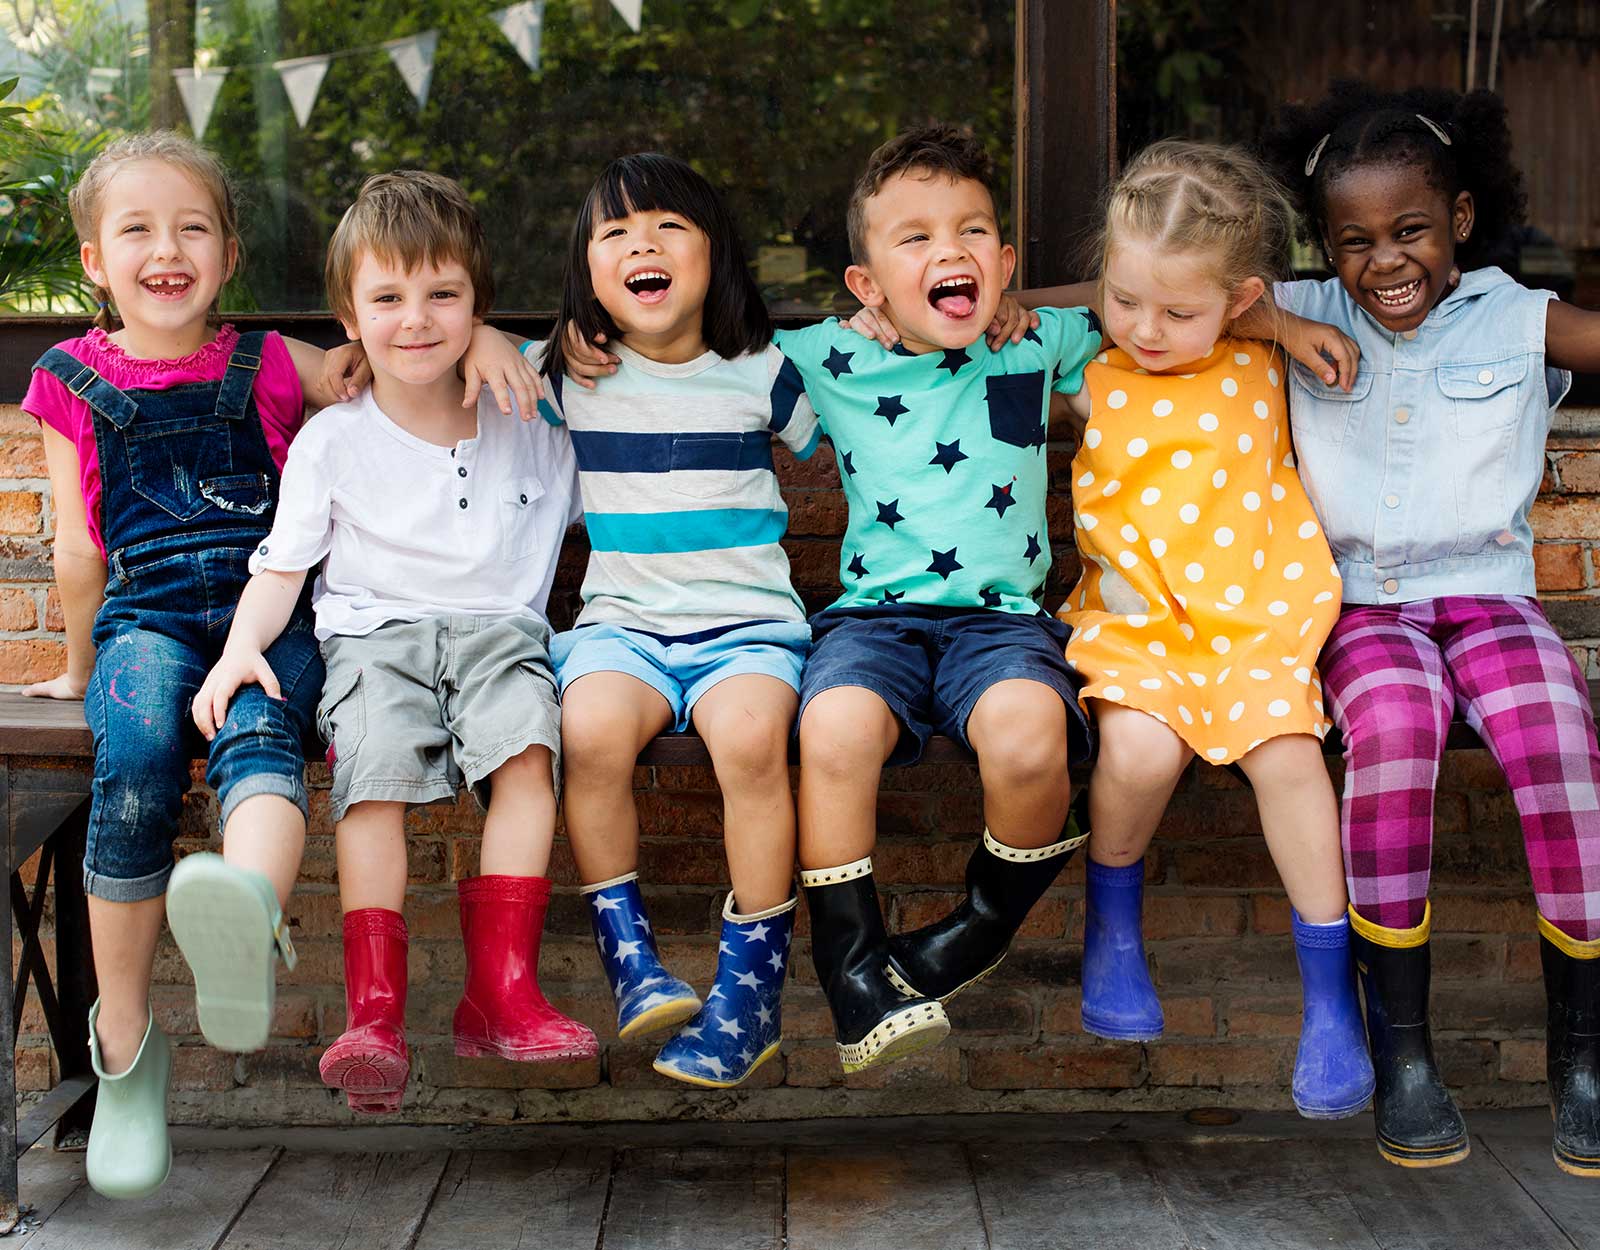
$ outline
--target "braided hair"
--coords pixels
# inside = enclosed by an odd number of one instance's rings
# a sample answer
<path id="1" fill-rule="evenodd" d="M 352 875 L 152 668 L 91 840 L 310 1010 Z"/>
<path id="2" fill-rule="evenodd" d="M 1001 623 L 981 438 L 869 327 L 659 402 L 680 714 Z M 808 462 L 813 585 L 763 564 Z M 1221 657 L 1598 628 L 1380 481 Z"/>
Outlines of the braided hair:
<path id="1" fill-rule="evenodd" d="M 1310 106 L 1285 105 L 1274 115 L 1260 141 L 1264 157 L 1296 198 L 1308 240 L 1319 247 L 1325 229 L 1328 188 L 1344 173 L 1364 165 L 1421 169 L 1429 185 L 1451 203 L 1464 190 L 1474 198 L 1474 224 L 1471 236 L 1457 247 L 1456 262 L 1463 271 L 1484 266 L 1503 250 L 1511 229 L 1525 219 L 1526 201 L 1521 174 L 1513 162 L 1508 112 L 1502 98 L 1484 89 L 1465 94 L 1448 89 L 1423 87 L 1385 93 L 1360 79 L 1334 81 L 1324 99 Z"/>

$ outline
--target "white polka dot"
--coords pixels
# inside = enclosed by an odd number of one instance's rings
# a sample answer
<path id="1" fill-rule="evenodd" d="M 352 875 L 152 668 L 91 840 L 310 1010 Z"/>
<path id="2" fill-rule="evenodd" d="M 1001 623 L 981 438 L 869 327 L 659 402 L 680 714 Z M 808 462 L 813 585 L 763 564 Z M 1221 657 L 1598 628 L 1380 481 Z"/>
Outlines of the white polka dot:
<path id="1" fill-rule="evenodd" d="M 1207 725 L 1211 724 L 1213 720 L 1213 712 L 1209 709 L 1202 709 L 1201 715 L 1203 723 Z"/>
<path id="2" fill-rule="evenodd" d="M 1107 352 L 1101 352 L 1095 357 L 1096 363 L 1107 364 L 1109 357 Z"/>
<path id="3" fill-rule="evenodd" d="M 1269 367 L 1267 377 L 1268 375 L 1269 384 L 1274 387 L 1278 386 L 1280 382 L 1280 377 L 1278 371 L 1274 368 Z"/>
<path id="4" fill-rule="evenodd" d="M 1096 479 L 1093 471 L 1087 471 L 1081 475 L 1076 484 L 1080 487 L 1085 488 L 1093 485 Z"/>
<path id="5" fill-rule="evenodd" d="M 1281 463 L 1284 468 L 1289 469 L 1295 468 L 1296 463 L 1293 454 L 1291 453 L 1283 457 Z"/>
<path id="6" fill-rule="evenodd" d="M 1182 506 L 1179 511 L 1180 518 L 1184 523 L 1192 525 L 1197 522 L 1200 513 L 1197 505 L 1190 503 Z"/>
<path id="7" fill-rule="evenodd" d="M 1119 676 L 1119 672 L 1117 670 L 1105 669 L 1105 675 L 1111 678 L 1115 678 Z"/>
<path id="8" fill-rule="evenodd" d="M 1164 643 L 1158 640 L 1153 640 L 1146 646 L 1151 654 L 1160 657 L 1165 657 L 1168 652 Z"/>
<path id="9" fill-rule="evenodd" d="M 1198 583 L 1204 578 L 1205 572 L 1203 566 L 1198 563 L 1190 562 L 1185 569 L 1185 575 L 1191 583 Z"/>
<path id="10" fill-rule="evenodd" d="M 1208 412 L 1202 414 L 1198 419 L 1198 423 L 1201 429 L 1209 432 L 1213 432 L 1219 427 L 1219 422 L 1216 415 Z"/>
<path id="11" fill-rule="evenodd" d="M 1190 671 L 1187 675 L 1192 683 L 1198 687 L 1205 687 L 1207 680 L 1206 675 Z"/>
<path id="12" fill-rule="evenodd" d="M 1266 522 L 1266 531 L 1269 538 L 1274 532 L 1274 522 L 1269 515 Z"/>
<path id="13" fill-rule="evenodd" d="M 1149 620 L 1148 615 L 1141 613 L 1129 614 L 1125 619 L 1127 624 L 1131 627 L 1136 629 L 1140 629 L 1146 626 Z"/>
<path id="14" fill-rule="evenodd" d="M 1321 700 L 1314 700 L 1313 705 L 1316 711 L 1320 714 L 1324 712 L 1324 707 Z M 1323 731 L 1319 731 L 1319 736 L 1321 736 Z"/>
<path id="15" fill-rule="evenodd" d="M 1080 592 L 1079 605 L 1080 609 L 1086 606 L 1087 593 L 1086 589 Z"/>
<path id="16" fill-rule="evenodd" d="M 1251 451 L 1253 446 L 1253 439 L 1247 434 L 1239 434 L 1237 441 L 1238 450 L 1242 454 L 1247 453 Z"/>
<path id="17" fill-rule="evenodd" d="M 1132 569 L 1138 562 L 1138 556 L 1132 551 L 1125 550 L 1118 555 L 1118 562 L 1121 567 L 1125 569 Z"/>
<path id="18" fill-rule="evenodd" d="M 1281 718 L 1287 716 L 1291 710 L 1291 706 L 1288 701 L 1280 699 L 1271 702 L 1268 706 L 1267 710 L 1269 715 L 1275 718 Z"/>
<path id="19" fill-rule="evenodd" d="M 1259 571 L 1264 568 L 1265 558 L 1265 554 L 1263 550 L 1258 549 L 1254 554 L 1252 562 L 1255 569 Z"/>
<path id="20" fill-rule="evenodd" d="M 1093 530 L 1098 523 L 1098 518 L 1090 514 L 1080 514 L 1078 520 L 1081 527 L 1086 531 Z"/>
<path id="21" fill-rule="evenodd" d="M 1330 575 L 1336 577 L 1340 576 L 1338 567 L 1336 562 L 1330 562 L 1329 569 Z"/>
<path id="22" fill-rule="evenodd" d="M 1311 678 L 1311 670 L 1303 665 L 1295 669 L 1293 675 L 1300 683 L 1309 685 Z"/>
<path id="23" fill-rule="evenodd" d="M 1270 409 L 1268 404 L 1263 400 L 1257 400 L 1253 405 L 1253 411 L 1256 417 L 1263 419 L 1267 419 L 1270 415 Z"/>
<path id="24" fill-rule="evenodd" d="M 1179 627 L 1180 631 L 1188 641 L 1192 641 L 1195 635 L 1195 631 L 1193 625 L 1186 622 L 1180 622 Z M 1183 596 L 1174 595 L 1179 601 L 1181 606 L 1187 606 L 1184 602 Z M 1203 684 L 1203 678 L 1201 678 L 1198 684 Z M 1189 674 L 1192 678 L 1195 675 Z"/>
<path id="25" fill-rule="evenodd" d="M 1140 499 L 1142 504 L 1146 506 L 1152 506 L 1158 502 L 1161 497 L 1161 493 L 1159 489 L 1155 487 L 1147 487 L 1141 493 Z"/>
<path id="26" fill-rule="evenodd" d="M 1293 581 L 1299 580 L 1304 572 L 1303 565 L 1298 562 L 1292 562 L 1283 569 L 1283 575 L 1286 580 Z"/>
<path id="27" fill-rule="evenodd" d="M 1150 539 L 1149 547 L 1152 554 L 1158 558 L 1163 557 L 1167 549 L 1167 545 L 1165 541 L 1159 538 Z"/>
<path id="28" fill-rule="evenodd" d="M 1165 399 L 1160 399 L 1153 404 L 1152 409 L 1153 415 L 1159 418 L 1170 415 L 1174 407 L 1172 401 Z"/>
<path id="29" fill-rule="evenodd" d="M 1314 604 L 1319 604 L 1327 602 L 1333 599 L 1333 594 L 1329 591 L 1321 591 L 1313 599 Z"/>
<path id="30" fill-rule="evenodd" d="M 1120 389 L 1115 389 L 1106 396 L 1106 406 L 1112 410 L 1120 409 L 1126 405 L 1128 398 L 1127 393 Z"/>
<path id="31" fill-rule="evenodd" d="M 1180 608 L 1187 610 L 1187 600 L 1186 596 L 1180 593 L 1174 592 L 1174 598 L 1177 602 Z M 1193 637 L 1192 627 L 1188 627 L 1180 626 L 1189 638 Z"/>
<path id="32" fill-rule="evenodd" d="M 1168 677 L 1176 684 L 1180 686 L 1185 684 L 1180 674 L 1172 670 L 1167 670 Z"/>
<path id="33" fill-rule="evenodd" d="M 1219 686 L 1223 684 L 1231 673 L 1231 666 L 1223 668 L 1216 678 L 1216 684 Z"/>
<path id="34" fill-rule="evenodd" d="M 1121 480 L 1113 479 L 1106 483 L 1102 490 L 1103 497 L 1110 497 L 1115 495 L 1121 488 Z"/>
<path id="35" fill-rule="evenodd" d="M 1236 352 L 1233 357 L 1235 364 L 1242 366 L 1247 365 L 1251 362 L 1251 358 L 1249 354 L 1244 352 Z"/>
<path id="36" fill-rule="evenodd" d="M 1278 600 L 1269 603 L 1268 608 L 1269 613 L 1274 616 L 1281 616 L 1286 614 L 1289 609 L 1289 605 L 1285 601 Z"/>
<path id="37" fill-rule="evenodd" d="M 1145 455 L 1148 450 L 1148 441 L 1142 438 L 1133 438 L 1127 445 L 1126 451 L 1129 456 L 1135 458 L 1139 458 Z"/>
<path id="38" fill-rule="evenodd" d="M 1160 723 L 1164 725 L 1169 723 L 1165 716 L 1158 712 L 1147 713 Z"/>
<path id="39" fill-rule="evenodd" d="M 1234 538 L 1234 534 L 1231 528 L 1224 526 L 1217 529 L 1214 533 L 1213 537 L 1214 541 L 1219 547 L 1226 548 L 1232 545 Z"/>
<path id="40" fill-rule="evenodd" d="M 1242 603 L 1245 597 L 1245 593 L 1242 587 L 1236 584 L 1227 587 L 1224 592 L 1224 597 L 1230 604 L 1237 605 Z"/>
<path id="41" fill-rule="evenodd" d="M 1180 717 L 1186 725 L 1193 725 L 1194 721 L 1193 715 L 1186 706 L 1179 705 L 1178 710 Z"/>
<path id="42" fill-rule="evenodd" d="M 1098 637 L 1101 631 L 1101 627 L 1098 623 L 1089 627 L 1084 634 L 1084 640 L 1087 642 L 1092 642 Z"/>
<path id="43" fill-rule="evenodd" d="M 1242 499 L 1242 504 L 1247 511 L 1252 512 L 1259 510 L 1262 501 L 1260 495 L 1256 492 L 1250 491 L 1245 493 Z"/>
<path id="44" fill-rule="evenodd" d="M 1145 678 L 1140 681 L 1140 686 L 1145 689 L 1152 690 L 1157 690 L 1161 689 L 1163 684 L 1159 678 Z"/>
<path id="45" fill-rule="evenodd" d="M 1312 618 L 1307 618 L 1303 623 L 1298 632 L 1300 637 L 1305 637 L 1313 627 L 1315 623 Z"/>
<path id="46" fill-rule="evenodd" d="M 1298 535 L 1302 539 L 1309 539 L 1315 536 L 1318 531 L 1318 527 L 1315 521 L 1307 520 L 1301 524 L 1297 531 Z"/>
<path id="47" fill-rule="evenodd" d="M 1215 761 L 1221 761 L 1227 758 L 1228 753 L 1227 748 L 1217 747 L 1208 748 L 1206 753 L 1209 758 Z"/>
<path id="48" fill-rule="evenodd" d="M 1139 537 L 1138 532 L 1132 524 L 1125 524 L 1120 531 L 1121 537 L 1128 542 L 1136 542 Z"/>
<path id="49" fill-rule="evenodd" d="M 1258 668 L 1249 669 L 1249 675 L 1256 680 L 1270 680 L 1272 677 L 1270 670 Z"/>
<path id="50" fill-rule="evenodd" d="M 1228 475 L 1225 470 L 1219 468 L 1214 473 L 1212 477 L 1212 483 L 1215 489 L 1220 489 L 1226 485 Z"/>
<path id="51" fill-rule="evenodd" d="M 1103 698 L 1114 701 L 1119 700 L 1125 697 L 1125 692 L 1121 686 L 1111 685 L 1103 688 L 1100 693 Z"/>
<path id="52" fill-rule="evenodd" d="M 1271 488 L 1271 493 L 1272 497 L 1275 502 L 1281 502 L 1286 496 L 1286 489 L 1281 483 L 1274 483 Z"/>
<path id="53" fill-rule="evenodd" d="M 1230 709 L 1228 715 L 1229 722 L 1236 722 L 1243 716 L 1245 709 L 1245 704 L 1241 701 L 1233 704 Z"/>
<path id="54" fill-rule="evenodd" d="M 1233 611 L 1236 605 L 1223 601 L 1218 601 L 1214 603 L 1215 609 L 1222 612 L 1229 612 Z"/>
<path id="55" fill-rule="evenodd" d="M 1221 389 L 1224 395 L 1231 397 L 1237 396 L 1238 390 L 1238 382 L 1233 378 L 1229 377 L 1223 379 L 1221 385 Z"/>
<path id="56" fill-rule="evenodd" d="M 1299 662 L 1299 656 L 1284 656 L 1280 658 L 1280 663 L 1287 668 L 1291 668 Z"/>
<path id="57" fill-rule="evenodd" d="M 1191 453 L 1186 450 L 1180 450 L 1172 453 L 1171 462 L 1175 468 L 1186 469 L 1192 464 L 1193 458 Z"/>
<path id="58" fill-rule="evenodd" d="M 1220 655 L 1227 654 L 1231 648 L 1231 643 L 1229 639 L 1223 636 L 1216 636 L 1211 641 L 1211 647 L 1213 651 Z"/>
<path id="59" fill-rule="evenodd" d="M 1085 432 L 1084 442 L 1085 446 L 1091 450 L 1096 448 L 1100 445 L 1101 439 L 1101 434 L 1100 430 L 1091 427 Z"/>

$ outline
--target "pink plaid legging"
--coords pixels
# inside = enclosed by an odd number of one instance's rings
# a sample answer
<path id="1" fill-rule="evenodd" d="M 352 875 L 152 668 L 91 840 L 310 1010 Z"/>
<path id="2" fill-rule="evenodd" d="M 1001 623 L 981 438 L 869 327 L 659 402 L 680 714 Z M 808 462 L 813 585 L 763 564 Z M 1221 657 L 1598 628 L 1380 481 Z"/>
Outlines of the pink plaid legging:
<path id="1" fill-rule="evenodd" d="M 1321 671 L 1331 715 L 1344 737 L 1347 768 L 1341 808 L 1345 862 L 1351 900 L 1359 915 L 1386 928 L 1411 928 L 1422 921 L 1431 870 L 1434 796 L 1446 732 L 1456 710 L 1480 736 L 1503 770 L 1519 813 L 1539 911 L 1557 928 L 1580 942 L 1600 937 L 1600 756 L 1587 686 L 1571 655 L 1535 601 L 1526 597 L 1452 596 L 1392 606 L 1347 607 L 1322 652 Z"/>

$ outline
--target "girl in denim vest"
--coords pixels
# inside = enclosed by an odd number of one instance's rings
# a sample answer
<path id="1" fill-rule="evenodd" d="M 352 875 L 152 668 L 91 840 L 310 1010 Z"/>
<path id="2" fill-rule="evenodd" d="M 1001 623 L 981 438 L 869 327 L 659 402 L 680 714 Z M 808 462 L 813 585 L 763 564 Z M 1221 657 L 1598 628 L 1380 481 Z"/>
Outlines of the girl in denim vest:
<path id="1" fill-rule="evenodd" d="M 1493 94 L 1426 89 L 1383 95 L 1361 83 L 1342 83 L 1313 108 L 1285 107 L 1264 141 L 1270 157 L 1296 194 L 1335 278 L 1277 284 L 1278 305 L 1345 330 L 1362 349 L 1360 374 L 1349 392 L 1332 388 L 1297 364 L 1290 372 L 1292 426 L 1301 476 L 1330 541 L 1343 581 L 1343 610 L 1321 657 L 1329 709 L 1344 738 L 1347 764 L 1342 807 L 1345 860 L 1377 1082 L 1375 1113 L 1379 1152 L 1401 1166 L 1438 1166 L 1467 1157 L 1466 1127 L 1436 1069 L 1428 1029 L 1429 881 L 1435 788 L 1446 732 L 1457 712 L 1479 734 L 1505 773 L 1521 819 L 1535 889 L 1549 1009 L 1548 1056 L 1557 1164 L 1570 1173 L 1600 1176 L 1600 762 L 1586 682 L 1537 602 L 1529 515 L 1543 475 L 1545 437 L 1574 370 L 1600 370 L 1600 317 L 1525 287 L 1486 261 L 1525 207 L 1503 102 Z"/>

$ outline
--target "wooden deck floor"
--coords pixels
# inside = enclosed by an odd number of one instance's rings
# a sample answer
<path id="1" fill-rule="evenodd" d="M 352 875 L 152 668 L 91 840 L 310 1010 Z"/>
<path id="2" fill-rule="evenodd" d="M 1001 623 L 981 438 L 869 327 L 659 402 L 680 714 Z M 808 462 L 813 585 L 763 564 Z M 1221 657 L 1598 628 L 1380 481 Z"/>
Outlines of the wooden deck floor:
<path id="1" fill-rule="evenodd" d="M 1095 1250 L 1269 1250 L 1275 1248 L 1431 1250 L 1600 1250 L 1600 1184 L 1564 1176 L 1550 1162 L 1548 1117 L 1539 1111 L 1472 1114 L 1473 1152 L 1461 1166 L 1412 1172 L 1381 1163 L 1370 1142 L 1370 1117 L 1332 1126 L 1255 1113 L 1227 1127 L 1200 1128 L 1177 1116 L 1019 1116 L 751 1125 L 645 1125 L 479 1129 L 199 1130 L 179 1132 L 172 1180 L 153 1200 L 115 1205 L 83 1185 L 83 1156 L 37 1148 L 22 1160 L 22 1200 L 33 1210 L 4 1250 L 145 1250 L 501 1250 L 985 1250 L 1078 1247 Z"/>

